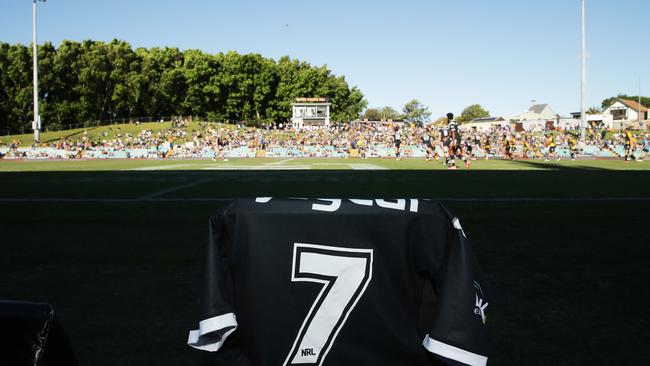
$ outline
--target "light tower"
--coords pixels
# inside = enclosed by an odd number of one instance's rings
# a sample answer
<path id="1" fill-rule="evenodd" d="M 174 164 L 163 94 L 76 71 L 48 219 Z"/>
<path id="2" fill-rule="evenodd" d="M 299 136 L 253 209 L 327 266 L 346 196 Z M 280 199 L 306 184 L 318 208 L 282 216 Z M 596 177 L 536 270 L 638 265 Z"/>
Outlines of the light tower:
<path id="1" fill-rule="evenodd" d="M 585 129 L 587 124 L 586 109 L 587 79 L 587 59 L 586 36 L 586 0 L 581 0 L 582 10 L 582 41 L 581 64 L 581 110 L 580 133 L 581 139 L 585 139 Z"/>
<path id="2" fill-rule="evenodd" d="M 37 1 L 44 2 L 47 0 L 33 0 L 33 89 L 34 111 L 34 119 L 32 123 L 32 127 L 34 131 L 34 142 L 40 142 L 40 138 L 41 120 L 39 112 L 38 89 L 38 67 L 37 44 L 37 23 L 36 19 L 37 9 Z"/>

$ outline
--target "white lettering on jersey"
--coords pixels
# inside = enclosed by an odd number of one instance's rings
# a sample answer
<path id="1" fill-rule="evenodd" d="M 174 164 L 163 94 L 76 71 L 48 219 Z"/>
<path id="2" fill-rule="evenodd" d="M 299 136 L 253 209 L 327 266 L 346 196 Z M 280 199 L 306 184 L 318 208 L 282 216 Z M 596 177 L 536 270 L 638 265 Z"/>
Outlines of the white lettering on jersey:
<path id="1" fill-rule="evenodd" d="M 316 211 L 334 212 L 338 210 L 340 208 L 342 200 L 340 199 L 317 199 L 320 201 L 329 201 L 330 203 L 329 205 L 319 204 L 314 203 L 311 208 Z"/>
<path id="2" fill-rule="evenodd" d="M 350 199 L 351 202 L 359 205 L 368 206 L 373 206 L 373 200 L 359 199 Z"/>
<path id="3" fill-rule="evenodd" d="M 404 199 L 397 199 L 396 202 L 389 202 L 383 199 L 377 199 L 376 202 L 379 207 L 398 210 L 405 210 L 405 207 L 406 203 Z"/>
<path id="4" fill-rule="evenodd" d="M 393 202 L 382 199 L 371 200 L 369 199 L 349 199 L 349 201 L 357 205 L 366 206 L 372 206 L 376 203 L 380 207 L 388 209 L 404 211 L 406 210 L 406 199 L 398 199 Z M 341 199 L 331 199 L 319 198 L 318 201 L 323 201 L 328 202 L 327 204 L 323 203 L 312 203 L 312 210 L 316 211 L 335 212 L 339 210 L 343 200 Z M 419 208 L 419 199 L 409 199 L 409 211 L 412 212 L 417 213 Z M 268 197 L 259 197 L 254 201 L 257 203 L 266 203 L 270 202 L 272 198 Z"/>

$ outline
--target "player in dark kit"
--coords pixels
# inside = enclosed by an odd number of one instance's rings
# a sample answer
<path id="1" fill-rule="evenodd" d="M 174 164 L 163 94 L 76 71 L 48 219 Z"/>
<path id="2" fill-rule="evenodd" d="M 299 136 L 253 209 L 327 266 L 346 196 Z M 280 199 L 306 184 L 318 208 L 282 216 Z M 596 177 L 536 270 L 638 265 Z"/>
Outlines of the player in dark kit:
<path id="1" fill-rule="evenodd" d="M 426 151 L 426 160 L 429 161 L 434 155 L 433 147 L 431 141 L 431 136 L 429 131 L 429 127 L 425 127 L 422 134 L 422 140 L 424 147 Z"/>
<path id="2" fill-rule="evenodd" d="M 450 154 L 451 138 L 448 126 L 441 126 L 439 129 L 440 140 L 440 144 L 442 148 L 445 158 L 444 164 L 449 165 L 450 158 Z"/>
<path id="3" fill-rule="evenodd" d="M 189 346 L 214 353 L 211 359 L 215 365 L 236 366 L 354 366 L 358 365 L 391 366 L 476 365 L 487 365 L 487 311 L 491 309 L 491 298 L 468 238 L 458 218 L 454 217 L 438 202 L 415 199 L 282 199 L 258 198 L 237 200 L 221 209 L 209 222 L 209 233 L 200 321 L 188 338 Z"/>
<path id="4" fill-rule="evenodd" d="M 449 169 L 456 169 L 455 159 L 459 156 L 461 156 L 461 159 L 465 160 L 464 156 L 460 155 L 461 143 L 462 139 L 458 127 L 458 125 L 454 119 L 453 113 L 448 113 L 447 116 L 448 122 L 449 120 L 448 127 L 450 136 L 449 151 L 450 160 L 449 161 Z"/>
<path id="5" fill-rule="evenodd" d="M 394 138 L 395 154 L 396 160 L 400 160 L 401 158 L 400 152 L 401 140 L 401 132 L 399 126 L 395 126 L 394 131 L 393 140 Z"/>

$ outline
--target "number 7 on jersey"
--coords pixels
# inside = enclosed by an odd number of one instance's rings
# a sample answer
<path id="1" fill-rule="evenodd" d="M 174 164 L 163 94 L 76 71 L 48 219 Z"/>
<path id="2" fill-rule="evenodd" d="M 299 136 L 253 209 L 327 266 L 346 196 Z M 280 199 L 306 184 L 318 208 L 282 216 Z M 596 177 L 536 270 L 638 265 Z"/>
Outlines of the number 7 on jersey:
<path id="1" fill-rule="evenodd" d="M 353 249 L 309 244 L 295 243 L 293 250 L 292 282 L 312 282 L 322 284 L 322 288 L 303 322 L 290 352 L 284 362 L 284 366 L 295 365 L 321 365 L 348 317 L 365 291 L 372 278 L 373 249 Z"/>

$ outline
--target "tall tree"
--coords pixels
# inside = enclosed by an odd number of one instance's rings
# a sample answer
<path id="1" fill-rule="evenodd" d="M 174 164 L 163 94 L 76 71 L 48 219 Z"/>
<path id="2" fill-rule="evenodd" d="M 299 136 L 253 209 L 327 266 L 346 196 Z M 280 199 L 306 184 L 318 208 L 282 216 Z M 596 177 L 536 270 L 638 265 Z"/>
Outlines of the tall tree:
<path id="1" fill-rule="evenodd" d="M 489 111 L 485 110 L 479 104 L 471 105 L 464 109 L 460 116 L 458 117 L 458 121 L 461 123 L 469 122 L 477 118 L 489 117 Z"/>
<path id="2" fill-rule="evenodd" d="M 427 107 L 423 105 L 417 100 L 413 99 L 407 103 L 403 108 L 403 117 L 405 121 L 410 123 L 414 123 L 419 126 L 421 126 L 428 121 L 431 115 Z"/>
<path id="3" fill-rule="evenodd" d="M 135 50 L 126 42 L 114 40 L 109 43 L 87 40 L 82 42 L 63 41 L 58 49 L 48 43 L 39 46 L 40 98 L 44 127 L 72 126 L 83 122 L 141 116 L 192 115 L 260 122 L 285 122 L 291 117 L 291 103 L 298 97 L 328 97 L 331 103 L 332 120 L 344 122 L 356 119 L 367 105 L 359 88 L 349 86 L 344 77 L 335 75 L 325 66 L 316 67 L 304 62 L 284 57 L 277 61 L 254 54 L 241 55 L 235 52 L 221 53 L 213 55 L 197 50 L 180 51 L 173 48 L 139 48 Z M 0 130 L 20 131 L 29 129 L 32 118 L 32 64 L 31 49 L 25 46 L 0 43 Z M 395 111 L 385 110 L 386 118 L 394 118 Z"/>

